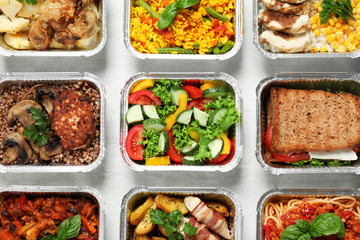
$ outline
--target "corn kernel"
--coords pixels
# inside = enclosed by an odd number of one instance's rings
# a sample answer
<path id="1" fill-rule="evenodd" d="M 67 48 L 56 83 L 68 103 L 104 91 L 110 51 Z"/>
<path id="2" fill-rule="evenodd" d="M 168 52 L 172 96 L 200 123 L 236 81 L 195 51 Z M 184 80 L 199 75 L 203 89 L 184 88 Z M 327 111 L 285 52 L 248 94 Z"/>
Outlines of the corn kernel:
<path id="1" fill-rule="evenodd" d="M 222 13 L 224 12 L 224 9 L 221 7 L 217 7 L 216 10 L 217 12 Z"/>
<path id="2" fill-rule="evenodd" d="M 332 15 L 331 19 L 336 23 L 338 22 L 338 17 L 337 19 L 335 15 Z"/>
<path id="3" fill-rule="evenodd" d="M 332 48 L 336 49 L 339 45 L 340 47 L 340 43 L 336 41 L 333 41 L 331 44 Z"/>
<path id="4" fill-rule="evenodd" d="M 334 26 L 335 24 L 334 20 L 333 19 L 329 19 L 328 24 L 329 22 L 330 26 Z"/>
<path id="5" fill-rule="evenodd" d="M 327 34 L 331 34 L 333 32 L 333 28 L 330 26 L 329 25 L 326 29 L 326 32 Z"/>
<path id="6" fill-rule="evenodd" d="M 351 51 L 356 47 L 352 45 L 350 41 L 345 41 L 344 46 L 350 51 Z"/>
<path id="7" fill-rule="evenodd" d="M 336 49 L 336 52 L 342 53 L 346 52 L 346 48 L 345 47 L 341 45 L 342 46 L 338 46 Z"/>
<path id="8" fill-rule="evenodd" d="M 317 22 L 317 18 L 313 17 L 310 19 L 310 23 L 313 24 L 315 24 Z"/>
<path id="9" fill-rule="evenodd" d="M 327 47 L 325 46 L 323 46 L 320 48 L 320 52 L 323 53 L 327 52 Z"/>
<path id="10" fill-rule="evenodd" d="M 360 40 L 360 32 L 358 32 L 355 34 L 355 38 L 359 40 Z"/>
<path id="11" fill-rule="evenodd" d="M 356 39 L 351 43 L 356 46 L 359 45 L 360 41 L 359 39 Z"/>
<path id="12" fill-rule="evenodd" d="M 327 39 L 329 42 L 333 42 L 335 39 L 335 34 L 329 34 L 328 36 L 327 34 Z"/>
<path id="13" fill-rule="evenodd" d="M 339 31 L 338 30 L 335 34 L 336 38 L 343 38 L 343 32 Z"/>
<path id="14" fill-rule="evenodd" d="M 335 24 L 336 29 L 337 28 L 341 28 L 342 26 L 342 24 L 338 22 L 338 23 Z"/>
<path id="15" fill-rule="evenodd" d="M 326 33 L 326 28 L 320 28 L 320 32 L 324 35 L 326 35 L 327 31 Z"/>
<path id="16" fill-rule="evenodd" d="M 348 35 L 348 40 L 351 42 L 353 42 L 355 37 L 355 33 L 353 32 Z"/>
<path id="17" fill-rule="evenodd" d="M 360 32 L 360 26 L 358 26 L 355 30 L 356 32 Z"/>
<path id="18" fill-rule="evenodd" d="M 318 49 L 315 47 L 313 47 L 312 50 L 312 52 L 318 52 Z"/>
<path id="19" fill-rule="evenodd" d="M 311 26 L 313 30 L 316 29 L 318 25 L 316 24 L 312 24 L 312 26 Z"/>
<path id="20" fill-rule="evenodd" d="M 346 40 L 342 37 L 340 38 L 339 38 L 336 40 L 340 43 L 344 43 L 345 41 Z"/>
<path id="21" fill-rule="evenodd" d="M 320 35 L 320 31 L 317 29 L 315 29 L 314 32 L 316 37 L 319 37 Z"/>

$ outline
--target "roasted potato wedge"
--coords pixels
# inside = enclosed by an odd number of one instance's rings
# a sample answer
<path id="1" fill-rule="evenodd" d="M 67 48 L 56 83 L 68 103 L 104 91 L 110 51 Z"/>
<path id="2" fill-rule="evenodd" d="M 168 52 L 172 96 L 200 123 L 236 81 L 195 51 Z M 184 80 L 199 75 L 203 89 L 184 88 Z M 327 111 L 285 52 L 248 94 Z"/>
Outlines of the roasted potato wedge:
<path id="1" fill-rule="evenodd" d="M 155 224 L 151 222 L 150 213 L 150 209 L 156 209 L 157 207 L 156 203 L 154 201 L 152 205 L 146 212 L 143 218 L 140 223 L 139 223 L 135 229 L 135 234 L 139 235 L 143 235 L 147 234 L 152 231 L 155 226 Z"/>
<path id="2" fill-rule="evenodd" d="M 187 214 L 189 211 L 186 207 L 184 203 L 184 199 L 182 198 L 174 198 L 168 197 L 162 194 L 158 194 L 155 198 L 155 201 L 157 205 L 157 207 L 161 209 L 166 212 L 170 213 L 177 209 L 179 209 L 183 215 Z"/>
<path id="3" fill-rule="evenodd" d="M 151 197 L 148 197 L 148 198 L 142 205 L 137 208 L 131 213 L 130 220 L 131 225 L 133 225 L 135 226 L 139 224 L 143 218 L 147 210 L 153 205 L 154 201 L 155 200 Z"/>
<path id="4" fill-rule="evenodd" d="M 225 217 L 228 217 L 229 216 L 229 212 L 227 206 L 221 203 L 217 202 L 210 202 L 206 203 L 207 206 L 213 208 L 218 212 Z"/>
<path id="5" fill-rule="evenodd" d="M 164 227 L 160 225 L 158 225 L 158 228 L 159 230 L 164 236 L 169 237 L 169 236 L 166 232 Z"/>
<path id="6" fill-rule="evenodd" d="M 162 237 L 151 237 L 151 240 L 168 240 L 166 238 Z"/>
<path id="7" fill-rule="evenodd" d="M 140 235 L 134 234 L 134 240 L 151 240 L 151 238 L 147 235 Z"/>

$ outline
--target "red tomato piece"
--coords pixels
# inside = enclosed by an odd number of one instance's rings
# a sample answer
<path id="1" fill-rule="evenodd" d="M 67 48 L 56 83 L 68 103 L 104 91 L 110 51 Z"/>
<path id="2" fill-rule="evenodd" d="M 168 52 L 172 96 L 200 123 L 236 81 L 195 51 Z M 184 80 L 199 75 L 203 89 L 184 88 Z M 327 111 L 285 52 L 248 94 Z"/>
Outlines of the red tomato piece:
<path id="1" fill-rule="evenodd" d="M 215 32 L 219 32 L 223 30 L 226 30 L 227 29 L 225 24 L 223 24 L 215 28 L 213 28 L 214 33 Z"/>
<path id="2" fill-rule="evenodd" d="M 149 105 L 154 105 L 152 104 L 158 105 L 162 105 L 160 98 L 153 94 L 154 93 L 148 90 L 141 90 L 131 94 L 128 99 L 129 104 Z"/>
<path id="3" fill-rule="evenodd" d="M 15 238 L 10 234 L 12 233 L 10 233 L 5 230 L 0 230 L 0 239 L 3 240 L 15 240 Z"/>
<path id="4" fill-rule="evenodd" d="M 201 85 L 204 83 L 204 80 L 198 79 L 185 79 L 184 81 L 183 79 L 183 84 L 186 85 L 200 86 Z"/>
<path id="5" fill-rule="evenodd" d="M 79 214 L 81 218 L 81 221 L 83 225 L 86 229 L 91 235 L 95 234 L 97 230 L 96 229 L 86 217 L 81 214 Z"/>
<path id="6" fill-rule="evenodd" d="M 27 202 L 27 198 L 25 194 L 22 194 L 19 198 L 19 206 L 21 210 L 26 211 L 27 211 L 26 206 Z"/>
<path id="7" fill-rule="evenodd" d="M 171 130 L 166 133 L 168 133 L 169 141 L 169 148 L 167 154 L 170 158 L 173 161 L 178 163 L 182 163 L 183 157 L 183 155 L 179 153 L 177 149 L 175 147 L 175 137 L 173 135 L 172 130 Z"/>
<path id="8" fill-rule="evenodd" d="M 205 109 L 205 105 L 209 102 L 213 101 L 212 99 L 204 98 L 198 98 L 200 99 L 193 100 L 189 102 L 188 101 L 187 108 L 188 109 L 192 109 L 190 108 L 195 107 L 202 111 L 206 110 Z"/>
<path id="9" fill-rule="evenodd" d="M 271 148 L 272 129 L 273 128 L 271 124 L 270 124 L 266 132 L 265 140 L 266 146 L 271 155 L 277 160 L 281 162 L 297 162 L 301 160 L 308 160 L 310 159 L 310 155 L 309 154 L 305 152 L 288 154 L 289 155 L 279 154 L 274 152 Z"/>
<path id="10" fill-rule="evenodd" d="M 229 154 L 221 154 L 215 159 L 210 160 L 206 160 L 206 163 L 209 164 L 216 164 L 221 162 L 224 161 L 231 152 L 231 149 Z M 230 145 L 231 147 L 232 143 L 230 139 L 229 140 Z"/>
<path id="11" fill-rule="evenodd" d="M 183 88 L 188 94 L 189 95 L 191 99 L 197 99 L 201 97 L 202 97 L 203 93 L 200 89 L 194 86 L 190 85 L 184 85 Z"/>
<path id="12" fill-rule="evenodd" d="M 140 125 L 136 125 L 130 129 L 127 136 L 125 146 L 127 152 L 130 158 L 134 160 L 143 160 L 143 153 L 144 147 L 143 145 L 139 145 L 138 143 L 140 140 L 143 141 L 142 132 L 144 130 L 143 125 L 139 124 Z"/>
<path id="13" fill-rule="evenodd" d="M 219 20 L 218 19 L 214 19 L 212 22 L 212 27 L 214 28 L 218 26 L 219 24 Z"/>
<path id="14" fill-rule="evenodd" d="M 232 161 L 233 157 L 234 159 L 235 151 L 235 139 L 233 138 L 230 139 L 232 140 L 229 139 L 231 143 L 231 147 L 230 152 L 226 159 L 223 161 L 218 164 L 220 165 L 225 165 L 231 161 Z"/>
<path id="15" fill-rule="evenodd" d="M 267 240 L 271 240 L 271 236 L 272 230 L 271 226 L 268 224 L 264 226 L 265 233 L 266 239 Z"/>

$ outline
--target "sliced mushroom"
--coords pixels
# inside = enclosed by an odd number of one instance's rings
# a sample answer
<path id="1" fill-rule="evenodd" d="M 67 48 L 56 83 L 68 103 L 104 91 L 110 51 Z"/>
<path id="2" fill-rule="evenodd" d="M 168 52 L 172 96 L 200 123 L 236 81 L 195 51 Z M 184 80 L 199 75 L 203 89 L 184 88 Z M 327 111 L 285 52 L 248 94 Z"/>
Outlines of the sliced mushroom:
<path id="1" fill-rule="evenodd" d="M 30 113 L 30 108 L 33 107 L 40 109 L 41 109 L 41 107 L 37 102 L 30 100 L 23 100 L 11 108 L 8 113 L 7 118 L 7 122 L 10 126 L 14 126 L 18 120 L 18 122 L 19 122 L 25 127 L 33 123 L 33 120 Z"/>
<path id="2" fill-rule="evenodd" d="M 60 138 L 51 133 L 49 135 L 48 133 L 49 141 L 45 146 L 41 147 L 39 155 L 41 159 L 46 160 L 50 160 L 50 157 L 61 153 L 64 150 L 61 144 L 60 143 Z"/>
<path id="3" fill-rule="evenodd" d="M 51 111 L 52 112 L 54 104 L 54 100 L 57 98 L 58 94 L 55 88 L 45 84 L 40 84 L 33 86 L 29 92 L 23 97 L 23 100 L 33 100 L 42 105 L 50 115 Z"/>
<path id="4" fill-rule="evenodd" d="M 14 133 L 10 133 L 5 137 L 4 141 L 4 145 L 6 153 L 4 158 L 3 160 L 3 164 L 8 164 L 19 158 L 20 158 L 22 162 L 26 162 L 30 160 L 33 160 L 33 153 L 32 149 L 25 139 L 22 135 L 16 132 L 12 132 Z"/>

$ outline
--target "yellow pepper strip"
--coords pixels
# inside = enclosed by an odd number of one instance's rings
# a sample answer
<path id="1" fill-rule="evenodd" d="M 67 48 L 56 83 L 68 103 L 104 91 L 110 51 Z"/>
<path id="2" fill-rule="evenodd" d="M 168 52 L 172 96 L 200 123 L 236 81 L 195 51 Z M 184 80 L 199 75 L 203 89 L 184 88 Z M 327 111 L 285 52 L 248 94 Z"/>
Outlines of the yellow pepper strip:
<path id="1" fill-rule="evenodd" d="M 185 93 L 181 93 L 179 97 L 179 106 L 177 110 L 172 114 L 168 116 L 165 120 L 166 124 L 167 124 L 164 130 L 167 131 L 169 131 L 175 123 L 176 122 L 176 118 L 182 111 L 186 110 L 187 104 L 187 94 Z"/>
<path id="2" fill-rule="evenodd" d="M 205 83 L 202 85 L 200 87 L 201 90 L 204 91 L 210 88 L 217 87 L 218 87 L 218 85 L 214 83 L 210 82 L 209 83 Z"/>
<path id="3" fill-rule="evenodd" d="M 161 156 L 159 157 L 147 158 L 145 161 L 145 165 L 150 166 L 166 165 L 170 165 L 170 160 L 169 156 Z"/>
<path id="4" fill-rule="evenodd" d="M 223 132 L 221 136 L 220 136 L 223 140 L 224 144 L 223 151 L 222 150 L 221 154 L 229 154 L 230 152 L 230 143 L 228 138 L 226 134 L 224 133 Z"/>
<path id="5" fill-rule="evenodd" d="M 146 80 L 139 81 L 139 83 L 132 87 L 131 90 L 132 93 L 142 90 L 146 90 L 148 88 L 153 87 L 154 83 L 154 80 L 152 79 L 144 79 Z"/>
<path id="6" fill-rule="evenodd" d="M 195 141 L 198 142 L 200 138 L 200 136 L 198 132 L 194 131 L 190 131 L 189 134 L 190 138 Z M 188 129 L 191 130 L 191 127 Z"/>

